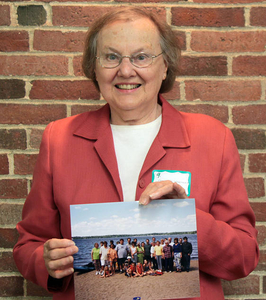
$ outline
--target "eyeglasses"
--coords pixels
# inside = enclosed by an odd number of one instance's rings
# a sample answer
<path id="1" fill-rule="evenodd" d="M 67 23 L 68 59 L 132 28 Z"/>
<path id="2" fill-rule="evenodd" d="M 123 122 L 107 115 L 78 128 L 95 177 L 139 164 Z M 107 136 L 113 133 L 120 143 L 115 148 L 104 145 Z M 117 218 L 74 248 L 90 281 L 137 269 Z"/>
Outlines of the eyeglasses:
<path id="1" fill-rule="evenodd" d="M 99 61 L 100 65 L 104 68 L 110 69 L 118 67 L 121 63 L 124 57 L 125 58 L 129 58 L 129 60 L 133 66 L 140 68 L 145 68 L 152 64 L 154 59 L 164 53 L 162 52 L 157 55 L 152 55 L 141 52 L 135 55 L 131 55 L 131 56 L 128 55 L 122 56 L 116 53 L 109 53 L 100 55 L 99 58 L 97 55 L 96 57 Z"/>

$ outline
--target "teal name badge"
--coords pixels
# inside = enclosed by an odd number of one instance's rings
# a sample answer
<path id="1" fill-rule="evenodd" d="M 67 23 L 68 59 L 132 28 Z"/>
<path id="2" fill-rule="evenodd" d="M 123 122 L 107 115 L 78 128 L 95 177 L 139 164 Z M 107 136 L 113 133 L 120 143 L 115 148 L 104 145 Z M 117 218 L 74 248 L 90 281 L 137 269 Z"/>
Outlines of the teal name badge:
<path id="1" fill-rule="evenodd" d="M 187 196 L 190 196 L 191 184 L 191 173 L 186 171 L 165 170 L 153 170 L 152 175 L 152 182 L 157 182 L 167 180 L 171 180 L 169 181 L 175 182 L 180 185 L 185 189 Z"/>

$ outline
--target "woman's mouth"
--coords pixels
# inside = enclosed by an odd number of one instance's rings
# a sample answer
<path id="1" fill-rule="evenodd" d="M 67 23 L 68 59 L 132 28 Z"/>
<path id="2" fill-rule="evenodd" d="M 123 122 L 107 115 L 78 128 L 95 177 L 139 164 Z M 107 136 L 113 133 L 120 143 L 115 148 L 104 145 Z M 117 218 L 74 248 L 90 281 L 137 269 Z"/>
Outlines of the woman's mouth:
<path id="1" fill-rule="evenodd" d="M 114 86 L 116 86 L 116 88 L 123 90 L 130 90 L 138 88 L 142 85 L 140 84 L 119 84 Z"/>

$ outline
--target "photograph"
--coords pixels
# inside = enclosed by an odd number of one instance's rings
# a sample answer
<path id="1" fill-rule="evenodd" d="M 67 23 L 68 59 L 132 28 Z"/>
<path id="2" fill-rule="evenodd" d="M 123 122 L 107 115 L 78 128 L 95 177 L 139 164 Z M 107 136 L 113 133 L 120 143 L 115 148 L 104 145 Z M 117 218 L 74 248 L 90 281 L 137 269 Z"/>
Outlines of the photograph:
<path id="1" fill-rule="evenodd" d="M 79 252 L 74 255 L 74 283 L 76 300 L 94 299 L 129 300 L 146 300 L 173 299 L 195 297 L 200 297 L 196 211 L 195 206 L 195 199 L 166 199 L 154 201 L 145 206 L 140 205 L 138 201 L 92 204 L 70 205 L 71 227 L 72 239 L 79 248 Z"/>

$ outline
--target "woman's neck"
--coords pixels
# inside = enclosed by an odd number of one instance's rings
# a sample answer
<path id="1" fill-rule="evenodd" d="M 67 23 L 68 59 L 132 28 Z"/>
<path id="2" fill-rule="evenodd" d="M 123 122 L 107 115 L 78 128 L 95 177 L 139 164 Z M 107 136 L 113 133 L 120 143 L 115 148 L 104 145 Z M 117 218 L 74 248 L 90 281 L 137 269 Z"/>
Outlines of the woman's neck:
<path id="1" fill-rule="evenodd" d="M 131 111 L 126 111 L 120 112 L 118 113 L 111 108 L 111 121 L 110 119 L 111 124 L 116 125 L 140 125 L 149 123 L 155 120 L 160 116 L 162 111 L 162 108 L 158 103 L 155 108 L 148 114 L 142 115 L 141 112 Z"/>

